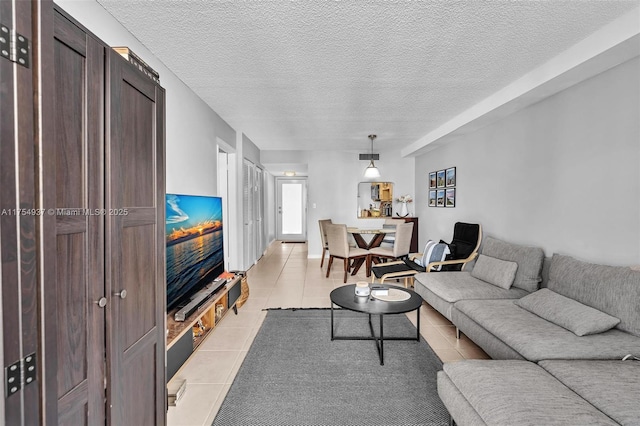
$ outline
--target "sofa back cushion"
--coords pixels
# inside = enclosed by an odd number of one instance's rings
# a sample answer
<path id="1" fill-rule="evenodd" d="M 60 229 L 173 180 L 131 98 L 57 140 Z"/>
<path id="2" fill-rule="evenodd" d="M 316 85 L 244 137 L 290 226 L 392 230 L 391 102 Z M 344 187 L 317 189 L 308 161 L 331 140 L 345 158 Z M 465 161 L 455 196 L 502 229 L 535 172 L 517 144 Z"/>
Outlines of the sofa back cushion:
<path id="1" fill-rule="evenodd" d="M 640 293 L 640 271 L 634 271 L 627 267 L 599 265 L 580 261 L 568 256 L 553 254 L 549 275 L 548 289 L 620 319 L 617 328 L 640 337 L 640 311 L 639 307 Z"/>
<path id="2" fill-rule="evenodd" d="M 486 237 L 482 249 L 482 254 L 503 260 L 514 262 L 518 264 L 513 286 L 531 292 L 538 290 L 540 283 L 542 279 L 541 275 L 544 256 L 543 248 L 526 246 L 509 243 L 489 237 Z"/>
<path id="3" fill-rule="evenodd" d="M 605 313 L 554 292 L 546 288 L 543 288 L 524 297 L 515 301 L 515 304 L 532 313 L 572 332 L 578 336 L 582 336 L 601 333 L 606 331 L 614 327 L 619 324 L 620 320 Z"/>

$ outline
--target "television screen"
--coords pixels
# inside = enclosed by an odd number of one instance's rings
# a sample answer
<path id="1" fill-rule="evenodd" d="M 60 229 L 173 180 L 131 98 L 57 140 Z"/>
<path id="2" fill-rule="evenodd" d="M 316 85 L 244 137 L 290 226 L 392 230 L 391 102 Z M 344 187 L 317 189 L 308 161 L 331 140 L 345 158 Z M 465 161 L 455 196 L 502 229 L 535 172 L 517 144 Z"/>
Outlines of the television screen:
<path id="1" fill-rule="evenodd" d="M 166 194 L 166 251 L 167 273 L 167 310 L 186 303 L 192 295 L 223 273 L 224 268 L 222 208 L 222 201 L 220 197 L 214 197 Z"/>

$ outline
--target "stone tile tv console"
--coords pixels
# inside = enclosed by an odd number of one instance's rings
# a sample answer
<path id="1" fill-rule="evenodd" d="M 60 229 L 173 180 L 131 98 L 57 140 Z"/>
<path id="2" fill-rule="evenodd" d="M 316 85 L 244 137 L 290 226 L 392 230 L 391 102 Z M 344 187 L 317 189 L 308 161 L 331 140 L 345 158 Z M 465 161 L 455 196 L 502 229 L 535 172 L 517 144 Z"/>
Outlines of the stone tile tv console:
<path id="1" fill-rule="evenodd" d="M 174 309 L 167 314 L 167 381 L 169 381 L 188 359 L 205 338 L 232 308 L 237 315 L 236 304 L 241 294 L 241 276 L 237 275 L 232 278 L 228 279 L 226 284 L 219 289 L 203 304 L 183 321 L 175 321 L 175 313 L 180 309 Z"/>

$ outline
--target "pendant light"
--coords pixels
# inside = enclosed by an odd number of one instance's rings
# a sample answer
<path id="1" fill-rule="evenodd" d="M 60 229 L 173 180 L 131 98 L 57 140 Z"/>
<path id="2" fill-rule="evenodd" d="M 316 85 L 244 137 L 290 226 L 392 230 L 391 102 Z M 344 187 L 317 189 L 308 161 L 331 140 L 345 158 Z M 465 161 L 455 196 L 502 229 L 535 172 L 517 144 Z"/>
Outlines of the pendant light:
<path id="1" fill-rule="evenodd" d="M 369 166 L 365 169 L 364 176 L 366 178 L 373 179 L 378 178 L 381 176 L 379 171 L 377 167 L 375 166 L 373 158 L 373 141 L 377 136 L 373 134 L 368 136 L 371 141 L 371 157 Z"/>

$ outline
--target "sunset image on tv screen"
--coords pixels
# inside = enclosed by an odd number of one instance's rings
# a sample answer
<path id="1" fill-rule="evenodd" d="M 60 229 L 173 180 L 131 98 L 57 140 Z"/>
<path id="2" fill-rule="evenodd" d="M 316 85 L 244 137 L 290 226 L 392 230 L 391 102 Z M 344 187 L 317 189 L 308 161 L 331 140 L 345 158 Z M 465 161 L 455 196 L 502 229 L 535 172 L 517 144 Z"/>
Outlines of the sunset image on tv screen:
<path id="1" fill-rule="evenodd" d="M 218 197 L 213 197 L 167 194 L 166 199 L 166 218 L 167 309 L 170 309 L 186 296 L 212 281 L 224 271 L 222 207 L 222 200 Z"/>

